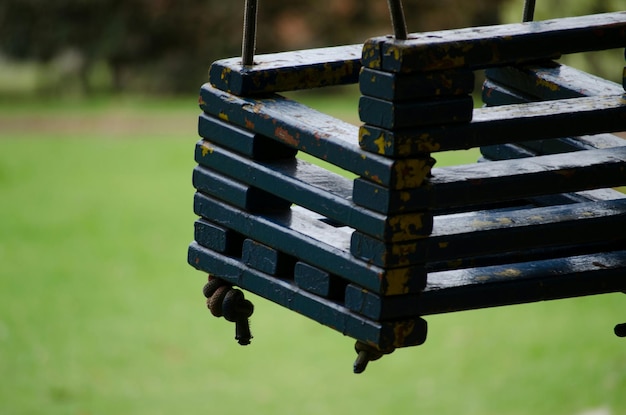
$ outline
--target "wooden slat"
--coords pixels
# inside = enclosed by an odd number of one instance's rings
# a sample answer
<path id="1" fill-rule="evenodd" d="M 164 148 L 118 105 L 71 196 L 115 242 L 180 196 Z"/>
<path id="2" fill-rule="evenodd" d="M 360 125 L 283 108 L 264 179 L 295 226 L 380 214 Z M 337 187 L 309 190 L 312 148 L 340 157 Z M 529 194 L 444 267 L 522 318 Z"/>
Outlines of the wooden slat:
<path id="1" fill-rule="evenodd" d="M 409 267 L 387 270 L 377 267 L 355 258 L 349 253 L 351 229 L 337 228 L 322 222 L 323 217 L 301 208 L 292 208 L 290 212 L 258 215 L 248 213 L 197 192 L 194 203 L 194 212 L 200 216 L 207 218 L 212 222 L 228 228 L 335 275 L 376 292 L 386 295 L 393 295 L 419 291 L 424 287 L 426 275 L 424 267 Z M 205 220 L 199 220 L 197 227 L 201 228 Z"/>
<path id="2" fill-rule="evenodd" d="M 418 212 L 394 215 L 383 215 L 361 207 L 351 202 L 350 195 L 352 185 L 349 180 L 302 160 L 295 159 L 269 162 L 256 162 L 237 155 L 205 141 L 200 141 L 196 147 L 196 161 L 204 166 L 228 175 L 234 179 L 319 213 L 344 225 L 352 227 L 379 239 L 390 241 L 410 240 L 429 234 L 432 228 L 432 214 L 425 212 Z M 203 190 L 209 186 L 199 184 L 210 174 L 206 169 L 196 168 L 194 173 L 195 181 Z"/>
<path id="3" fill-rule="evenodd" d="M 246 265 L 264 273 L 275 277 L 293 279 L 295 262 L 295 258 L 284 254 L 273 248 L 250 239 L 246 239 L 243 243 L 241 260 Z"/>
<path id="4" fill-rule="evenodd" d="M 233 180 L 218 174 L 208 169 L 198 166 L 194 168 L 192 176 L 192 181 L 194 188 L 225 201 L 241 209 L 252 212 L 284 210 L 290 208 L 291 202 L 257 188 L 242 184 Z"/>
<path id="5" fill-rule="evenodd" d="M 363 149 L 388 156 L 409 156 L 431 152 L 464 149 L 486 145 L 525 141 L 530 138 L 543 139 L 621 131 L 626 129 L 626 101 L 622 95 L 586 97 L 560 100 L 508 105 L 475 109 L 472 123 L 420 128 L 397 131 L 392 131 L 367 125 L 360 128 L 359 143 Z"/>
<path id="6" fill-rule="evenodd" d="M 205 220 L 202 224 L 196 222 L 195 227 L 195 235 L 197 240 L 202 241 L 202 245 L 214 251 L 233 256 L 239 256 L 241 255 L 244 236 L 227 228 L 213 224 Z"/>
<path id="7" fill-rule="evenodd" d="M 420 297 L 418 316 L 472 309 L 524 303 L 622 291 L 626 290 L 626 251 L 617 251 L 516 264 L 431 273 L 428 278 L 428 285 Z"/>
<path id="8" fill-rule="evenodd" d="M 469 70 L 457 70 L 410 74 L 396 74 L 367 68 L 363 68 L 360 75 L 359 82 L 360 92 L 365 95 L 395 102 L 425 98 L 467 95 L 472 93 L 475 81 L 473 72 Z"/>
<path id="9" fill-rule="evenodd" d="M 446 124 L 466 123 L 471 120 L 473 111 L 473 100 L 470 95 L 449 97 L 402 102 L 394 102 L 366 96 L 361 97 L 359 103 L 359 116 L 361 121 L 371 125 L 389 129 L 396 129 Z"/>
<path id="10" fill-rule="evenodd" d="M 590 96 L 618 95 L 624 93 L 622 86 L 616 83 L 568 66 L 549 61 L 541 64 L 510 66 L 488 69 L 485 73 L 487 79 L 514 90 L 530 96 L 538 100 L 551 100 Z M 485 102 L 489 104 L 489 95 Z"/>
<path id="11" fill-rule="evenodd" d="M 608 49 L 623 47 L 626 42 L 626 12 L 601 14 L 513 24 L 479 27 L 411 34 L 408 40 L 398 41 L 388 37 L 379 37 L 368 40 L 364 46 L 363 55 L 363 66 L 393 72 L 421 72 L 459 68 L 478 69 L 527 61 L 536 61 L 543 58 L 549 59 L 565 54 Z"/>
<path id="12" fill-rule="evenodd" d="M 470 164 L 433 169 L 433 174 L 426 185 L 420 188 L 403 191 L 394 191 L 361 179 L 354 180 L 353 202 L 379 212 L 397 212 L 430 209 L 443 209 L 453 207 L 477 205 L 525 198 L 554 193 L 572 192 L 597 188 L 614 187 L 626 184 L 626 146 L 613 148 L 583 151 L 522 159 Z"/>
<path id="13" fill-rule="evenodd" d="M 189 264 L 199 270 L 216 275 L 230 283 L 238 286 L 334 329 L 343 334 L 364 342 L 377 345 L 381 348 L 404 347 L 422 344 L 426 340 L 427 330 L 427 325 L 425 321 L 417 316 L 399 321 L 379 322 L 368 319 L 352 312 L 343 306 L 330 300 L 312 294 L 299 288 L 291 281 L 275 278 L 253 269 L 233 258 L 225 256 L 202 247 L 196 243 L 192 243 L 189 248 L 188 259 Z"/>
<path id="14" fill-rule="evenodd" d="M 343 299 L 346 284 L 344 280 L 317 267 L 299 261 L 296 263 L 294 273 L 294 281 L 297 286 L 309 292 L 326 298 L 335 299 Z"/>
<path id="15" fill-rule="evenodd" d="M 429 237 L 410 243 L 387 244 L 359 233 L 352 234 L 351 251 L 353 255 L 381 267 L 407 266 L 437 261 L 453 261 L 458 259 L 502 253 L 517 252 L 544 247 L 562 246 L 566 248 L 572 245 L 598 243 L 613 241 L 626 241 L 623 230 L 626 229 L 626 199 L 612 201 L 579 203 L 562 206 L 496 211 L 481 211 L 439 216 L 435 218 L 433 234 Z"/>
<path id="16" fill-rule="evenodd" d="M 271 138 L 349 171 L 390 188 L 412 188 L 420 186 L 434 162 L 430 157 L 420 157 L 394 160 L 362 150 L 357 146 L 358 127 L 321 113 L 296 102 L 276 95 L 263 99 L 241 98 L 216 89 L 205 83 L 201 90 L 200 105 L 203 110 L 221 119 Z"/>
<path id="17" fill-rule="evenodd" d="M 240 57 L 221 60 L 214 62 L 211 66 L 209 72 L 209 80 L 217 88 L 238 95 L 245 96 L 266 93 L 297 90 L 357 83 L 361 65 L 361 57 L 362 45 L 353 45 L 254 55 L 254 66 L 242 67 Z"/>
<path id="18" fill-rule="evenodd" d="M 261 135 L 243 129 L 212 116 L 204 113 L 199 116 L 198 129 L 199 136 L 253 159 L 258 160 L 267 160 L 288 158 L 292 158 L 297 154 L 297 150 L 293 148 Z"/>
<path id="19" fill-rule="evenodd" d="M 349 285 L 346 290 L 346 307 L 368 318 L 378 320 L 395 319 L 474 309 L 509 305 L 622 291 L 626 288 L 626 250 L 588 255 L 584 255 L 521 263 L 430 273 L 427 287 L 423 293 L 390 297 L 383 297 L 354 285 Z"/>

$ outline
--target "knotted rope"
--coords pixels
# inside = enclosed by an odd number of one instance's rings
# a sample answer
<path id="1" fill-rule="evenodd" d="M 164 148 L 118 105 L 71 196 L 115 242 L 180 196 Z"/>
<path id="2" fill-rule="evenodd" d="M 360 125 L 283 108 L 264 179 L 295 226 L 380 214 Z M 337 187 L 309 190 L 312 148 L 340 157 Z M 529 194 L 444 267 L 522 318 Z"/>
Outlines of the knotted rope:
<path id="1" fill-rule="evenodd" d="M 242 291 L 233 287 L 232 285 L 221 279 L 209 275 L 208 282 L 203 289 L 203 294 L 207 299 L 206 303 L 212 315 L 216 317 L 223 317 L 228 321 L 236 323 L 236 334 L 235 338 L 240 345 L 249 345 L 252 338 L 249 325 L 249 317 L 253 314 L 254 306 L 250 301 L 245 299 Z"/>

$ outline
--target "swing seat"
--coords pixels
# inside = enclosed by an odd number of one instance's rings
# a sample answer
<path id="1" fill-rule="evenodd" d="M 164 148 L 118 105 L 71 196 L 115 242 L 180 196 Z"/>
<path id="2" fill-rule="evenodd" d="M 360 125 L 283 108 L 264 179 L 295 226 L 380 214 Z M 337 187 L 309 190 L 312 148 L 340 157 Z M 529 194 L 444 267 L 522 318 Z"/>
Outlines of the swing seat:
<path id="1" fill-rule="evenodd" d="M 211 67 L 209 81 L 200 90 L 199 142 L 195 146 L 194 211 L 199 217 L 187 260 L 194 267 L 268 299 L 382 351 L 421 344 L 427 339 L 426 315 L 622 291 L 626 290 L 626 196 L 613 188 L 626 185 L 626 143 L 612 132 L 626 131 L 625 87 L 558 63 L 556 59 L 565 54 L 626 47 L 626 11 L 545 21 L 413 34 L 401 41 L 388 37 L 373 38 L 363 44 L 256 56 L 254 66 L 242 68 L 239 57 L 215 62 Z M 358 83 L 362 96 L 358 104 L 362 126 L 354 126 L 277 94 L 284 91 Z M 483 157 L 475 164 L 435 168 L 438 152 L 480 147 Z M 301 151 L 354 174 L 353 180 L 295 157 Z M 484 108 L 473 109 L 474 71 L 485 69 L 487 78 L 482 89 Z"/>

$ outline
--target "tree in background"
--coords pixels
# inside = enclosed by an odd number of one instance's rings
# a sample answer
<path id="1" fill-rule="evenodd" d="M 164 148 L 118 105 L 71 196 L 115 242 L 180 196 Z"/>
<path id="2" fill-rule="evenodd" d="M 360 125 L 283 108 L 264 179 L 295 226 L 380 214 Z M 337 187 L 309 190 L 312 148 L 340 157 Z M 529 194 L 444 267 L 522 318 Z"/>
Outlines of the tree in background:
<path id="1" fill-rule="evenodd" d="M 113 89 L 158 92 L 194 91 L 206 78 L 206 70 L 213 60 L 240 54 L 243 0 L 3 0 L 0 4 L 0 53 L 14 58 L 46 63 L 63 56 L 73 56 L 73 70 L 84 91 L 90 91 L 93 70 L 98 64 L 107 67 Z M 259 27 L 257 49 L 259 53 L 362 42 L 369 37 L 392 32 L 385 0 L 261 0 L 259 8 Z M 404 0 L 409 30 L 414 32 L 499 23 L 500 6 L 513 0 Z"/>

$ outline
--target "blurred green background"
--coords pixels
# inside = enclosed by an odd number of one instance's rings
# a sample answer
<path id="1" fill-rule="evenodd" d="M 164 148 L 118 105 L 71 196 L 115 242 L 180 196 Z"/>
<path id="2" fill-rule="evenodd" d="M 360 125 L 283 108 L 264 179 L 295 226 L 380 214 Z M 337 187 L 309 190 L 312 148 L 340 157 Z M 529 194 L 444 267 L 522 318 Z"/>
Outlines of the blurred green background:
<path id="1" fill-rule="evenodd" d="M 201 291 L 206 277 L 186 264 L 186 249 L 193 236 L 191 173 L 198 112 L 196 94 L 211 60 L 239 54 L 243 1 L 106 0 L 72 1 L 3 0 L 0 11 L 0 414 L 243 414 L 359 414 L 370 413 L 604 415 L 626 414 L 626 355 L 623 341 L 612 335 L 613 325 L 626 321 L 625 295 L 615 294 L 429 317 L 429 340 L 421 347 L 400 350 L 370 365 L 364 375 L 352 375 L 353 340 L 254 296 L 253 344 L 244 348 L 235 344 L 233 324 L 209 316 Z M 261 1 L 259 52 L 357 42 L 390 31 L 384 0 L 287 1 Z M 404 1 L 411 31 L 517 21 L 521 15 L 521 1 Z M 351 89 L 296 96 L 310 105 L 356 123 L 357 91 Z M 620 9 L 622 1 L 567 1 L 538 3 L 537 19 Z M 623 51 L 611 54 L 574 57 L 574 61 L 616 81 L 622 76 Z M 438 159 L 438 165 L 474 162 L 477 151 L 450 153 Z"/>

